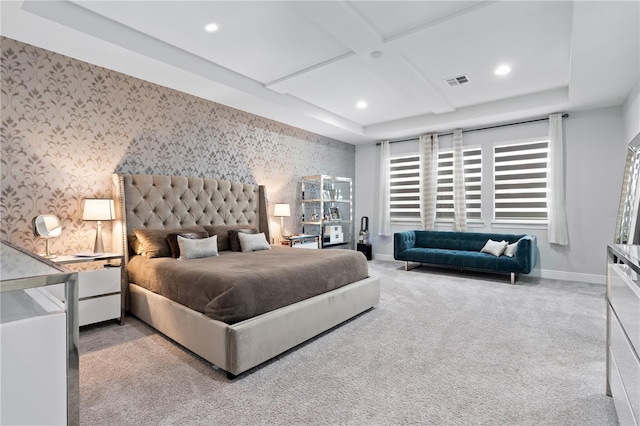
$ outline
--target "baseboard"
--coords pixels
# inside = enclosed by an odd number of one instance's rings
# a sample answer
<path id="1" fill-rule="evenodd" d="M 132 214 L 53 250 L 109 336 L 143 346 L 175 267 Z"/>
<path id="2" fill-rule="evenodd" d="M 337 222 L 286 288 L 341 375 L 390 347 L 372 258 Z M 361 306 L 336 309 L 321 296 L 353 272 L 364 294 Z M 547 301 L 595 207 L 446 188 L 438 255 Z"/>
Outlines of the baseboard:
<path id="1" fill-rule="evenodd" d="M 576 272 L 551 270 L 535 269 L 528 275 L 535 277 L 568 281 L 573 281 L 606 285 L 606 275 L 590 274 Z"/>
<path id="2" fill-rule="evenodd" d="M 393 256 L 394 255 L 382 254 L 374 253 L 373 252 L 372 257 L 374 260 L 389 261 L 393 261 L 395 260 Z M 397 261 L 400 262 L 402 261 Z"/>
<path id="3" fill-rule="evenodd" d="M 573 281 L 597 284 L 606 284 L 606 276 L 604 275 L 580 273 L 578 272 L 562 271 L 539 269 L 534 269 L 528 276 L 567 281 Z M 390 261 L 394 261 L 393 255 L 373 253 L 373 260 Z M 396 261 L 400 263 L 405 263 L 402 261 Z"/>

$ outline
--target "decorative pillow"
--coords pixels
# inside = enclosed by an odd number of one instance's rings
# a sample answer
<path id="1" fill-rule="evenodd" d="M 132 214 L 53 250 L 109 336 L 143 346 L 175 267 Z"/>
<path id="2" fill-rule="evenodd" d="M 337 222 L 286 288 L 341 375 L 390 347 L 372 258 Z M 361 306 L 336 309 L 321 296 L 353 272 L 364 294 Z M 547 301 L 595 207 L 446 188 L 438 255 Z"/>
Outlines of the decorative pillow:
<path id="1" fill-rule="evenodd" d="M 267 250 L 272 249 L 268 242 L 264 233 L 255 234 L 239 233 L 238 232 L 238 236 L 242 252 L 248 252 L 262 250 Z"/>
<path id="2" fill-rule="evenodd" d="M 235 251 L 238 252 L 242 251 L 238 235 L 239 233 L 254 234 L 258 234 L 258 230 L 254 228 L 247 228 L 243 229 L 229 230 L 228 233 L 228 237 L 231 251 Z"/>
<path id="3" fill-rule="evenodd" d="M 186 232 L 172 233 L 168 234 L 166 240 L 169 245 L 172 257 L 177 258 L 180 256 L 180 251 L 179 246 L 177 240 L 177 236 L 179 236 L 190 239 L 201 239 L 209 237 L 208 232 L 204 231 L 199 232 Z"/>
<path id="4" fill-rule="evenodd" d="M 128 234 L 127 237 L 129 245 L 131 251 L 137 255 L 139 255 L 143 254 L 143 249 L 142 245 L 138 239 L 137 238 L 135 234 Z"/>
<path id="5" fill-rule="evenodd" d="M 507 245 L 504 252 L 504 255 L 508 257 L 512 257 L 514 256 L 516 251 L 517 245 L 519 241 L 516 242 L 511 244 L 509 244 Z"/>
<path id="6" fill-rule="evenodd" d="M 505 250 L 508 243 L 504 241 L 499 242 L 489 239 L 480 252 L 491 254 L 495 256 L 500 256 Z"/>
<path id="7" fill-rule="evenodd" d="M 204 228 L 201 226 L 192 226 L 188 227 L 175 229 L 156 229 L 136 228 L 134 231 L 136 237 L 141 246 L 140 254 L 144 255 L 148 258 L 163 257 L 171 257 L 171 251 L 166 237 L 171 233 L 188 232 L 205 232 Z"/>
<path id="8" fill-rule="evenodd" d="M 217 235 L 218 239 L 218 252 L 231 250 L 228 234 L 228 230 L 247 229 L 256 229 L 256 227 L 252 225 L 207 225 L 203 227 L 209 234 L 209 236 Z"/>
<path id="9" fill-rule="evenodd" d="M 192 239 L 183 237 L 178 234 L 177 241 L 180 252 L 180 257 L 177 259 L 193 259 L 214 256 L 218 256 L 217 237 L 216 235 L 210 237 L 199 239 Z"/>

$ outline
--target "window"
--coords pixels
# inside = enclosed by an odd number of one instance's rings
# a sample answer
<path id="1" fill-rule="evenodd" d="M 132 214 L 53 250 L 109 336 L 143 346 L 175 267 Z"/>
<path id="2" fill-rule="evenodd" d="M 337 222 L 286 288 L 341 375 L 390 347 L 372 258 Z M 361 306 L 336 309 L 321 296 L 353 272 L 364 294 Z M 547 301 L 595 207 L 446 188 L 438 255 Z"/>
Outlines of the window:
<path id="1" fill-rule="evenodd" d="M 547 180 L 548 140 L 538 140 L 525 142 L 499 145 L 494 146 L 494 219 L 500 221 L 529 221 L 546 222 L 548 209 L 546 200 L 547 196 Z"/>
<path id="2" fill-rule="evenodd" d="M 416 153 L 415 155 L 401 156 L 390 158 L 390 212 L 391 220 L 395 222 L 419 222 L 421 217 L 420 212 L 420 156 Z"/>
<path id="3" fill-rule="evenodd" d="M 482 152 L 480 147 L 463 149 L 463 153 L 467 219 L 481 220 L 481 198 L 482 164 Z M 437 187 L 436 220 L 441 221 L 454 221 L 454 210 L 453 201 L 454 197 L 453 188 L 453 150 L 440 150 L 438 157 L 438 180 Z"/>

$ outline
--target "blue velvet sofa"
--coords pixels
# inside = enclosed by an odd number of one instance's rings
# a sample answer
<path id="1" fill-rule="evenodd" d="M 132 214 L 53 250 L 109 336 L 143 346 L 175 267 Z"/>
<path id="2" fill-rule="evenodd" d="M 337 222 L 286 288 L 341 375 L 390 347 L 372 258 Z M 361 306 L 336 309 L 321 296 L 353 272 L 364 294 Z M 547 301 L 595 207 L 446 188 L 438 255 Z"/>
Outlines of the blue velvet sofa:
<path id="1" fill-rule="evenodd" d="M 536 237 L 532 235 L 525 235 L 486 233 L 436 231 L 425 231 L 417 230 L 394 233 L 394 258 L 405 262 L 405 270 L 409 269 L 409 262 L 416 262 L 423 264 L 463 269 L 469 269 L 511 274 L 511 284 L 515 283 L 516 274 L 529 274 L 537 263 L 537 250 Z M 480 251 L 489 239 L 496 241 L 504 240 L 510 243 L 518 242 L 513 258 L 504 255 L 496 256 Z"/>

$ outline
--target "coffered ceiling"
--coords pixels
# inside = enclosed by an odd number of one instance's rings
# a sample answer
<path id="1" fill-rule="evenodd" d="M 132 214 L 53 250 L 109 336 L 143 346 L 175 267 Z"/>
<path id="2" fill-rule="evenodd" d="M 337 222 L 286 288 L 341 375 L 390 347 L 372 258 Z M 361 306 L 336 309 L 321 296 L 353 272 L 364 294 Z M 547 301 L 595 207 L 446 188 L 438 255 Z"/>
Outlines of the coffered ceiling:
<path id="1" fill-rule="evenodd" d="M 640 10 L 638 1 L 307 1 L 1 1 L 2 35 L 311 131 L 354 144 L 413 136 L 429 131 L 440 131 L 538 117 L 554 112 L 620 105 L 638 80 L 640 65 Z M 445 80 L 465 75 L 467 83 L 449 86 Z M 507 64 L 512 71 L 505 75 L 495 75 L 496 67 Z M 210 23 L 217 23 L 218 30 L 210 33 L 203 28 Z M 356 103 L 366 101 L 367 108 L 357 108 Z"/>

